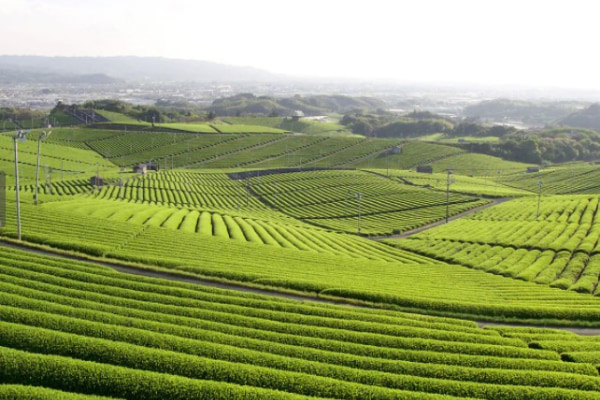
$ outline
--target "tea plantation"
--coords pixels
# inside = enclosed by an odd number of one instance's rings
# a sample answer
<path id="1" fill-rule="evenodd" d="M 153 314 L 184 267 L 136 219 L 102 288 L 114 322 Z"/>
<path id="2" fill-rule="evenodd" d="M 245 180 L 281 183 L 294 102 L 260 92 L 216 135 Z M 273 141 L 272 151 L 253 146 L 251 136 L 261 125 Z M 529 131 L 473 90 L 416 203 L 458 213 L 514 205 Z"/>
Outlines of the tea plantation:
<path id="1" fill-rule="evenodd" d="M 33 131 L 19 147 L 19 185 L 16 189 L 12 135 L 0 135 L 0 170 L 7 175 L 5 224 L 0 227 L 0 399 L 600 399 L 600 327 L 600 184 L 600 166 L 584 164 L 556 165 L 527 174 L 528 165 L 465 152 L 456 147 L 419 141 L 367 138 L 344 134 L 337 125 L 304 124 L 312 134 L 289 133 L 299 127 L 267 121 L 261 127 L 241 118 L 207 124 L 174 124 L 153 129 L 151 125 L 108 113 L 109 124 L 57 129 L 41 143 L 39 203 L 34 204 L 38 132 Z M 143 174 L 132 172 L 139 162 L 158 167 Z M 416 166 L 432 166 L 433 174 L 415 172 Z M 430 228 L 413 235 L 414 228 Z"/>

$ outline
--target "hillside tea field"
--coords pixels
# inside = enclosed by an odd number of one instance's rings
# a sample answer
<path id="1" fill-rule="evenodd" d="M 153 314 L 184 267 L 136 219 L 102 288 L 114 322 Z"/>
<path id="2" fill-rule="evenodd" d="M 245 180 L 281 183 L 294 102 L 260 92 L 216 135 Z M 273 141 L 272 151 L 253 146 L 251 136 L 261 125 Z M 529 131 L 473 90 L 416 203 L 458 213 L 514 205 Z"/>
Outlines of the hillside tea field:
<path id="1" fill-rule="evenodd" d="M 468 321 L 395 312 L 301 303 L 269 297 L 139 277 L 134 281 L 109 269 L 78 261 L 68 261 L 4 248 L 0 258 L 0 380 L 0 393 L 14 393 L 17 398 L 26 398 L 33 390 L 58 395 L 61 391 L 132 399 L 247 398 L 266 399 L 334 398 L 341 399 L 387 398 L 442 399 L 461 398 L 506 399 L 599 399 L 600 378 L 595 368 L 587 362 L 563 362 L 556 350 L 529 348 L 526 343 L 532 336 L 519 337 L 510 331 L 478 328 L 476 324 Z M 539 344 L 558 339 L 565 343 L 594 345 L 577 335 L 541 329 L 536 338 Z"/>
<path id="2" fill-rule="evenodd" d="M 573 195 L 538 198 L 533 197 L 518 199 L 478 213 L 434 230 L 422 233 L 409 239 L 388 242 L 435 258 L 514 278 L 586 293 L 597 294 L 600 271 L 600 220 L 598 216 L 598 196 Z"/>
<path id="3" fill-rule="evenodd" d="M 63 249 L 134 262 L 143 267 L 160 268 L 186 274 L 196 274 L 213 279 L 242 282 L 248 285 L 266 286 L 282 290 L 295 290 L 312 295 L 340 297 L 383 304 L 423 312 L 491 320 L 518 320 L 541 323 L 597 326 L 600 319 L 600 299 L 589 295 L 507 278 L 486 272 L 439 261 L 424 255 L 394 248 L 367 238 L 323 232 L 317 235 L 306 236 L 311 230 L 287 230 L 298 236 L 286 236 L 289 242 L 299 247 L 286 247 L 232 239 L 224 236 L 206 235 L 161 227 L 111 220 L 55 209 L 50 205 L 36 206 L 23 204 L 23 236 L 25 240 Z M 14 215 L 9 209 L 7 225 L 1 232 L 10 237 L 15 237 L 15 224 Z"/>
<path id="4" fill-rule="evenodd" d="M 203 123 L 153 125 L 115 113 L 105 113 L 110 121 L 86 127 L 59 128 L 41 144 L 40 204 L 34 205 L 37 146 L 36 130 L 19 147 L 20 238 L 19 242 L 12 136 L 0 134 L 0 170 L 7 172 L 6 226 L 0 227 L 0 399 L 507 399 L 600 399 L 600 336 L 593 336 L 600 327 L 600 221 L 598 217 L 600 167 L 584 163 L 545 167 L 535 173 L 525 173 L 529 165 L 471 153 L 457 147 L 412 140 L 367 138 L 348 134 L 340 124 L 312 121 L 282 124 L 278 118 L 239 118 Z M 157 163 L 159 171 L 133 173 L 134 164 Z M 432 166 L 434 174 L 416 173 L 416 166 Z M 90 179 L 98 174 L 104 183 L 96 187 Z M 135 277 L 116 270 L 135 271 Z"/>

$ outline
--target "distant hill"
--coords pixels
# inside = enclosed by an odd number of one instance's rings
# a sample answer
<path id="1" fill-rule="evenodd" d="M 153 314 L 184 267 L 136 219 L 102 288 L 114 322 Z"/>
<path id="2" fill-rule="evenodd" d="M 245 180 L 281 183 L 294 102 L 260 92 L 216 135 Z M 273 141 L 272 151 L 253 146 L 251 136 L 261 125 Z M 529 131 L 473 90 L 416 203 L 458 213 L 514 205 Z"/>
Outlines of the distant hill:
<path id="1" fill-rule="evenodd" d="M 521 121 L 526 124 L 530 124 L 541 125 L 553 122 L 568 115 L 570 113 L 576 110 L 576 104 L 569 102 L 536 102 L 522 101 L 507 99 L 495 99 L 482 102 L 468 106 L 463 110 L 466 117 L 502 122 L 507 119 Z"/>
<path id="2" fill-rule="evenodd" d="M 600 132 L 600 103 L 596 103 L 589 106 L 588 108 L 575 112 L 560 120 L 560 124 L 568 126 L 597 130 L 596 131 Z"/>
<path id="3" fill-rule="evenodd" d="M 121 81 L 120 79 L 113 78 L 101 73 L 89 74 L 79 74 L 81 75 L 66 73 L 48 73 L 14 69 L 4 69 L 0 66 L 0 84 L 22 83 L 41 83 L 45 84 L 52 83 L 79 84 L 108 84 L 117 83 Z"/>
<path id="4" fill-rule="evenodd" d="M 334 113 L 343 113 L 355 109 L 373 110 L 386 107 L 386 104 L 381 100 L 369 97 L 354 97 L 339 95 L 322 95 L 302 97 L 303 96 L 296 96 L 284 98 L 276 98 L 265 96 L 256 96 L 250 93 L 244 93 L 233 96 L 215 100 L 208 110 L 220 116 L 251 115 L 264 115 L 279 116 L 290 115 L 297 110 L 302 112 L 307 115 L 318 115 Z"/>
<path id="5" fill-rule="evenodd" d="M 171 81 L 272 81 L 277 79 L 278 75 L 255 68 L 226 65 L 212 62 L 192 60 L 172 59 L 157 57 L 137 57 L 131 56 L 109 57 L 56 57 L 34 56 L 15 56 L 5 55 L 0 57 L 0 70 L 8 70 L 34 74 L 83 75 L 104 75 L 118 79 L 134 81 L 148 80 Z M 22 75 L 23 79 L 27 79 L 27 75 Z"/>

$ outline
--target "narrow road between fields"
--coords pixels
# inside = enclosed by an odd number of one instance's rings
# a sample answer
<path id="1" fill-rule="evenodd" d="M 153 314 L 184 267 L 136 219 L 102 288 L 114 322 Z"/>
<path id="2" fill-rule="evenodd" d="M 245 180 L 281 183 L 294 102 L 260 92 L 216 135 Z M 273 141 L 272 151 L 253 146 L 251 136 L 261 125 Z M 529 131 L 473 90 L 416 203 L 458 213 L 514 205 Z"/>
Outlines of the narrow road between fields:
<path id="1" fill-rule="evenodd" d="M 102 261 L 86 257 L 63 253 L 59 250 L 43 249 L 29 246 L 23 243 L 6 242 L 0 239 L 0 248 L 5 247 L 22 250 L 36 254 L 58 258 L 73 260 L 83 261 L 110 268 L 122 273 L 153 278 L 163 279 L 229 290 L 234 290 L 263 295 L 276 297 L 304 302 L 310 302 L 359 308 L 372 308 L 365 304 L 360 305 L 356 304 L 350 300 L 341 299 L 337 300 L 321 298 L 314 295 L 293 294 L 280 291 L 246 286 L 228 282 L 221 282 L 164 271 L 157 271 L 119 264 L 118 260 L 110 260 Z M 553 326 L 527 325 L 476 321 L 480 327 L 506 326 L 513 327 L 543 327 L 570 331 L 582 335 L 600 335 L 600 328 L 592 328 Z"/>
<path id="2" fill-rule="evenodd" d="M 375 240 L 405 238 L 435 227 L 445 224 L 445 219 L 444 219 L 417 228 L 405 231 L 399 234 L 378 236 L 370 237 L 370 239 Z M 450 222 L 490 207 L 492 207 L 513 199 L 514 198 L 493 198 L 491 202 L 465 211 L 450 217 L 449 217 L 448 221 Z"/>
<path id="3" fill-rule="evenodd" d="M 180 282 L 194 284 L 228 290 L 233 290 L 265 295 L 300 301 L 306 301 L 336 305 L 345 305 L 364 308 L 367 306 L 354 304 L 350 301 L 320 298 L 315 295 L 308 294 L 304 295 L 243 285 L 230 282 L 224 282 L 186 275 L 175 272 L 161 271 L 120 264 L 119 260 L 111 259 L 101 260 L 89 258 L 84 255 L 79 256 L 71 254 L 64 253 L 59 250 L 45 249 L 29 246 L 25 243 L 6 242 L 0 239 L 0 247 L 7 247 L 26 251 L 31 253 L 63 259 L 82 261 L 110 268 L 123 273 L 153 278 L 164 279 Z"/>

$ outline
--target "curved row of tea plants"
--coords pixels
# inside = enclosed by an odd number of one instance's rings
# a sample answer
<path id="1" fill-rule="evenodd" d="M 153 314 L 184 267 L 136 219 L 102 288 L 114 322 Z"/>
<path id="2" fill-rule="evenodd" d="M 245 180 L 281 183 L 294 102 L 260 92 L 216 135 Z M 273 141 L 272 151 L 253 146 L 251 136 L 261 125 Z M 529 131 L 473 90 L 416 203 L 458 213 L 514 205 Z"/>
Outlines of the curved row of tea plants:
<path id="1" fill-rule="evenodd" d="M 229 161 L 226 159 L 219 161 L 222 163 L 230 162 L 235 160 L 235 165 L 241 167 L 253 167 L 267 168 L 270 166 L 278 167 L 287 166 L 291 166 L 294 162 L 298 162 L 301 153 L 310 151 L 316 147 L 320 143 L 329 139 L 327 137 L 313 136 L 288 136 L 283 140 L 274 142 L 248 152 L 233 155 Z"/>
<path id="2" fill-rule="evenodd" d="M 202 167 L 213 168 L 223 168 L 241 166 L 264 167 L 263 162 L 270 163 L 276 162 L 278 167 L 297 167 L 314 168 L 324 163 L 328 167 L 330 163 L 326 161 L 327 157 L 363 142 L 365 138 L 343 137 L 325 137 L 313 136 L 310 144 L 303 146 L 296 146 L 293 144 L 299 140 L 294 140 L 295 136 L 290 137 L 255 150 L 246 151 L 241 154 L 235 153 L 221 157 L 217 160 L 203 163 Z M 307 139 L 299 139 L 304 142 Z"/>
<path id="3" fill-rule="evenodd" d="M 41 148 L 40 167 L 40 173 L 43 178 L 45 168 L 50 168 L 56 174 L 64 173 L 69 174 L 94 173 L 98 170 L 115 169 L 114 165 L 92 151 L 80 149 L 49 143 L 43 143 Z M 35 179 L 37 160 L 37 137 L 38 131 L 34 131 L 27 136 L 25 142 L 18 142 L 19 174 L 21 183 L 31 183 Z M 11 137 L 6 135 L 0 135 L 0 171 L 4 172 L 10 179 L 10 184 L 14 185 L 13 181 L 14 175 L 14 162 L 13 141 Z"/>
<path id="4" fill-rule="evenodd" d="M 394 260 L 394 254 L 384 247 L 373 243 L 365 242 L 354 237 L 317 229 L 309 225 L 300 223 L 285 216 L 271 212 L 265 213 L 252 212 L 247 214 L 242 211 L 238 216 L 232 211 L 226 213 L 203 210 L 168 208 L 170 207 L 136 204 L 123 204 L 119 202 L 112 202 L 93 200 L 76 200 L 49 204 L 42 206 L 54 212 L 61 211 L 68 215 L 74 214 L 101 219 L 106 221 L 125 222 L 182 231 L 190 233 L 197 233 L 203 236 L 212 236 L 255 245 L 265 245 L 284 248 L 354 257 L 384 260 Z M 403 256 L 399 260 L 406 260 Z"/>
<path id="5" fill-rule="evenodd" d="M 258 143 L 266 142 L 279 139 L 281 135 L 228 135 L 212 134 L 200 135 L 177 133 L 146 133 L 147 137 L 146 141 L 152 142 L 152 137 L 156 135 L 164 138 L 168 141 L 163 145 L 140 150 L 136 149 L 136 141 L 131 142 L 131 153 L 124 154 L 118 157 L 113 157 L 111 161 L 121 166 L 128 166 L 153 160 L 160 163 L 162 169 L 172 169 L 199 162 L 204 162 L 234 151 L 247 150 Z M 108 152 L 115 151 L 111 146 L 116 144 L 109 140 L 105 143 Z M 173 140 L 170 144 L 168 140 L 169 137 Z"/>
<path id="6" fill-rule="evenodd" d="M 473 322 L 398 312 L 301 303 L 294 301 L 141 277 L 134 280 L 108 269 L 78 261 L 58 259 L 5 248 L 0 256 L 0 391 L 25 385 L 41 386 L 36 390 L 59 395 L 62 391 L 124 398 L 173 399 L 205 398 L 284 399 L 322 398 L 339 399 L 439 399 L 464 398 L 501 399 L 600 399 L 600 377 L 591 365 L 584 363 L 564 363 L 554 351 L 530 349 L 523 340 L 502 335 L 497 331 L 478 328 Z"/>
<path id="7" fill-rule="evenodd" d="M 508 175 L 503 181 L 508 185 L 538 193 L 540 189 L 540 182 L 542 183 L 541 188 L 544 194 L 600 194 L 600 166 L 596 165 L 576 164 L 560 167 L 553 167 L 543 168 L 540 172 L 536 173 Z"/>
<path id="8" fill-rule="evenodd" d="M 405 185 L 374 175 L 360 171 L 332 170 L 275 174 L 250 179 L 251 189 L 263 202 L 276 209 L 295 218 L 327 228 L 348 232 L 356 232 L 360 221 L 361 234 L 387 234 L 397 231 L 402 231 L 444 218 L 447 206 L 450 216 L 486 203 L 476 198 L 453 194 L 447 199 L 444 193 Z"/>
<path id="9" fill-rule="evenodd" d="M 44 142 L 81 149 L 90 150 L 90 148 L 87 144 L 87 142 L 92 141 L 106 139 L 123 134 L 115 131 L 98 130 L 90 128 L 80 127 L 58 128 L 53 126 L 51 135 L 46 138 Z"/>
<path id="10" fill-rule="evenodd" d="M 244 242 L 193 233 L 102 219 L 52 209 L 51 204 L 36 207 L 28 203 L 22 203 L 22 233 L 25 240 L 89 254 L 100 255 L 209 276 L 215 279 L 226 279 L 274 287 L 370 301 L 441 314 L 448 314 L 495 320 L 516 320 L 555 324 L 592 325 L 599 324 L 598 299 L 591 296 L 519 281 L 455 265 L 447 265 L 422 256 L 358 237 L 327 244 L 336 247 L 340 253 L 300 251 L 273 246 L 253 246 Z M 1 229 L 2 234 L 14 238 L 16 233 L 13 201 L 8 202 L 7 226 Z M 355 248 L 354 256 L 341 252 L 340 246 Z"/>
<path id="11" fill-rule="evenodd" d="M 252 216 L 281 219 L 277 215 L 285 214 L 317 226 L 344 232 L 356 232 L 358 217 L 358 205 L 357 192 L 361 192 L 361 234 L 387 234 L 410 229 L 444 218 L 446 213 L 446 196 L 442 193 L 395 183 L 379 177 L 357 171 L 337 170 L 271 174 L 238 180 L 233 180 L 221 173 L 197 173 L 173 171 L 131 177 L 119 185 L 106 186 L 99 191 L 89 192 L 91 196 L 100 199 L 120 200 L 147 204 L 168 205 L 176 207 L 225 210 L 229 213 L 251 212 Z M 449 215 L 454 215 L 486 203 L 475 198 L 452 194 L 449 199 L 448 208 Z"/>
<path id="12" fill-rule="evenodd" d="M 471 153 L 458 154 L 430 163 L 432 165 L 434 172 L 445 172 L 450 169 L 455 173 L 463 175 L 482 176 L 492 177 L 501 183 L 505 183 L 505 174 L 524 173 L 531 164 L 509 161 L 504 160 L 500 158 L 483 154 Z"/>
<path id="13" fill-rule="evenodd" d="M 106 186 L 99 191 L 93 193 L 93 197 L 100 199 L 116 200 L 181 207 L 224 209 L 267 210 L 269 209 L 252 195 L 249 189 L 247 181 L 236 181 L 229 178 L 225 173 L 215 172 L 205 172 L 199 173 L 175 171 L 162 171 L 158 173 L 150 173 L 146 175 L 133 175 L 123 180 L 121 185 Z"/>
<path id="14" fill-rule="evenodd" d="M 437 173 L 429 174 L 406 170 L 383 170 L 371 170 L 374 172 L 408 184 L 435 189 L 435 190 L 446 191 L 447 189 L 451 192 L 469 194 L 478 196 L 495 197 L 519 197 L 533 194 L 532 192 L 512 187 L 496 182 L 490 177 L 485 176 L 481 177 L 475 177 L 457 174 Z"/>
<path id="15" fill-rule="evenodd" d="M 115 158 L 160 148 L 164 146 L 171 145 L 182 144 L 196 137 L 188 134 L 137 132 L 123 132 L 122 134 L 98 140 L 90 140 L 86 142 L 91 149 L 108 158 Z"/>
<path id="16" fill-rule="evenodd" d="M 473 215 L 469 217 L 404 240 L 388 242 L 404 248 L 439 259 L 510 277 L 586 293 L 600 294 L 598 287 L 600 272 L 600 236 L 599 197 L 582 196 L 553 196 L 542 199 L 526 198 L 515 200 Z"/>

